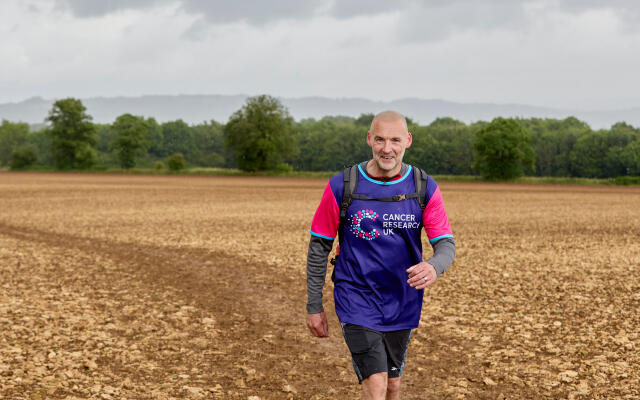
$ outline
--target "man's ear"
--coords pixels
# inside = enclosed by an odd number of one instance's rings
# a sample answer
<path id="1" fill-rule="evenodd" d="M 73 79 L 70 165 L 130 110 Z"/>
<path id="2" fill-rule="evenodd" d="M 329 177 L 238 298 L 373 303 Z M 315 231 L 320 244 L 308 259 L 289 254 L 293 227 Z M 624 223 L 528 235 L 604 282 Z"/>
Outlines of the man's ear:
<path id="1" fill-rule="evenodd" d="M 409 148 L 411 146 L 412 142 L 412 136 L 411 132 L 408 132 L 408 139 L 407 146 L 405 147 Z"/>
<path id="2" fill-rule="evenodd" d="M 367 144 L 371 147 L 372 146 L 371 141 L 371 132 L 369 131 L 368 130 L 366 140 Z"/>

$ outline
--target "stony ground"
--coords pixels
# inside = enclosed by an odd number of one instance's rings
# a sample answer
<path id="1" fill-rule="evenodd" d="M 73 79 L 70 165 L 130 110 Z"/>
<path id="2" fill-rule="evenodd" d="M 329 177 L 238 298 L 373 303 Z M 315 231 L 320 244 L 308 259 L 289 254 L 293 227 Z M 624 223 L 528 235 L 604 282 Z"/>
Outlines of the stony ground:
<path id="1" fill-rule="evenodd" d="M 327 180 L 316 179 L 133 176 L 66 174 L 0 173 L 0 399 L 167 399 L 171 398 L 270 399 L 331 399 L 358 398 L 358 388 L 333 311 L 330 286 L 325 291 L 331 338 L 313 339 L 304 327 L 304 266 L 310 219 Z M 640 399 L 640 188 L 616 187 L 530 186 L 505 184 L 443 183 L 441 187 L 458 246 L 455 265 L 426 292 L 421 325 L 412 338 L 405 375 L 405 398 L 414 399 Z"/>

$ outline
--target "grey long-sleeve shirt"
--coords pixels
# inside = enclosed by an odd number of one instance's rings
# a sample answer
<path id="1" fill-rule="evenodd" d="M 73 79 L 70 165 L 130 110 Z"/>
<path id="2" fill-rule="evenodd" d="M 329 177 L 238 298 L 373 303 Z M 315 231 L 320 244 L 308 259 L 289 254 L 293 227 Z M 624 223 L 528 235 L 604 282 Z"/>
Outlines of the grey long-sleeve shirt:
<path id="1" fill-rule="evenodd" d="M 307 313 L 318 313 L 324 311 L 322 300 L 322 290 L 325 282 L 327 270 L 327 261 L 333 245 L 334 240 L 319 237 L 311 235 L 308 251 L 307 262 L 307 288 L 308 292 Z M 438 276 L 445 272 L 454 260 L 456 247 L 454 239 L 447 237 L 439 240 L 431 244 L 434 250 L 433 256 L 426 261 L 434 267 Z"/>

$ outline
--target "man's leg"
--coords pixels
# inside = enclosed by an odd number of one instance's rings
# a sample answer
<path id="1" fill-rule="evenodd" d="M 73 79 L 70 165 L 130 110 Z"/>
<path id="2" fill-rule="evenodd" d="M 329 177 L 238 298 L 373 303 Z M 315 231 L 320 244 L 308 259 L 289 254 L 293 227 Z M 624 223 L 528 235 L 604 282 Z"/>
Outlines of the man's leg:
<path id="1" fill-rule="evenodd" d="M 367 378 L 362 381 L 362 400 L 384 400 L 387 394 L 387 381 L 388 381 L 386 372 L 380 372 L 371 375 Z"/>
<path id="2" fill-rule="evenodd" d="M 400 378 L 404 365 L 404 360 L 410 339 L 411 329 L 389 332 L 381 332 L 348 323 L 342 323 L 343 332 L 347 345 L 351 352 L 354 368 L 362 387 L 362 396 L 364 400 L 375 399 L 400 399 Z"/>
<path id="3" fill-rule="evenodd" d="M 387 332 L 383 334 L 388 358 L 387 361 L 389 369 L 388 375 L 386 399 L 389 400 L 396 400 L 400 399 L 401 376 L 404 368 L 404 364 L 411 335 L 411 330 L 403 330 L 399 331 Z"/>
<path id="4" fill-rule="evenodd" d="M 387 383 L 386 400 L 399 400 L 400 398 L 400 393 L 401 377 L 396 377 L 398 378 L 388 378 Z"/>

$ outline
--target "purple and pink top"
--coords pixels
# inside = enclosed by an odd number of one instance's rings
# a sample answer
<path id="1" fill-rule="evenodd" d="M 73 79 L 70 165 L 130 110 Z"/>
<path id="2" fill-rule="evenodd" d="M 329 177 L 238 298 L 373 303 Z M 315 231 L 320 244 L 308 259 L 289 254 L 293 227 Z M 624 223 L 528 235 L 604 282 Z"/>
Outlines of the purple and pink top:
<path id="1" fill-rule="evenodd" d="M 423 213 L 416 199 L 394 202 L 354 199 L 347 210 L 347 222 L 344 227 L 343 240 L 335 268 L 334 295 L 336 311 L 340 322 L 356 324 L 380 331 L 389 331 L 417 328 L 420 319 L 423 291 L 409 286 L 407 269 L 422 261 L 421 230 L 423 226 L 430 242 L 453 236 L 438 185 L 430 176 L 427 181 L 425 209 Z M 310 231 L 312 235 L 328 239 L 335 239 L 340 222 L 340 208 L 344 187 L 343 172 L 332 177 L 327 185 L 313 219 Z M 410 165 L 402 176 L 389 180 L 380 180 L 370 177 L 359 164 L 357 192 L 373 199 L 415 192 L 413 169 Z"/>

